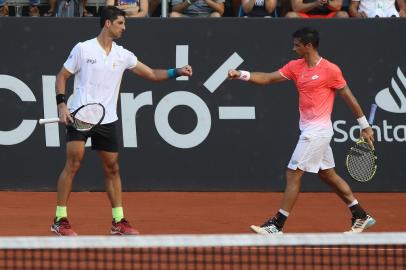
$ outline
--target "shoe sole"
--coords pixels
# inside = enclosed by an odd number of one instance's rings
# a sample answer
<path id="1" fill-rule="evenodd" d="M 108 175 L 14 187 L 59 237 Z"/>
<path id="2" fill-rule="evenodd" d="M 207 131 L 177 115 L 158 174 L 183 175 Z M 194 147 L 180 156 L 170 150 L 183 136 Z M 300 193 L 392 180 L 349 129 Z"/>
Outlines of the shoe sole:
<path id="1" fill-rule="evenodd" d="M 58 236 L 79 236 L 77 234 L 73 235 L 64 235 L 60 233 L 51 226 L 51 232 L 52 232 Z"/>
<path id="2" fill-rule="evenodd" d="M 58 236 L 63 236 L 58 232 L 56 231 L 58 230 L 53 229 L 52 225 L 51 227 L 51 232 L 52 232 Z"/>
<path id="3" fill-rule="evenodd" d="M 368 222 L 361 232 L 348 231 L 344 232 L 345 234 L 360 233 L 361 233 L 368 229 L 376 224 L 376 220 L 374 218 L 370 217 L 369 216 L 369 220 Z"/>
<path id="4" fill-rule="evenodd" d="M 251 225 L 250 228 L 251 231 L 258 234 L 261 234 L 260 229 L 260 227 L 253 225 Z"/>
<path id="5" fill-rule="evenodd" d="M 376 220 L 374 218 L 370 217 L 370 219 L 366 226 L 365 226 L 364 230 L 365 230 L 375 225 L 376 224 Z"/>

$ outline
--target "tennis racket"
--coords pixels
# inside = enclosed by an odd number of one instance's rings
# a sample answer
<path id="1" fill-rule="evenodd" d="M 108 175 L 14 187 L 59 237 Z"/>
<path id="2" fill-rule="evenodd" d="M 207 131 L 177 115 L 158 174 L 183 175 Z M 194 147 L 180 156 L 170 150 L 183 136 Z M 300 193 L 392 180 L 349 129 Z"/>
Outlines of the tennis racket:
<path id="1" fill-rule="evenodd" d="M 375 174 L 377 167 L 377 159 L 374 147 L 371 147 L 362 137 L 356 142 L 355 146 L 351 147 L 346 157 L 346 167 L 348 172 L 353 179 L 360 182 L 366 182 L 372 179 Z M 370 113 L 368 121 L 372 127 L 374 119 L 377 106 L 376 104 L 372 104 Z"/>
<path id="2" fill-rule="evenodd" d="M 89 131 L 100 124 L 104 118 L 105 114 L 105 109 L 103 105 L 99 103 L 89 103 L 81 106 L 73 112 L 71 114 L 73 121 L 68 125 L 79 131 Z M 59 118 L 49 118 L 45 119 L 40 119 L 38 124 L 43 124 L 59 122 Z"/>

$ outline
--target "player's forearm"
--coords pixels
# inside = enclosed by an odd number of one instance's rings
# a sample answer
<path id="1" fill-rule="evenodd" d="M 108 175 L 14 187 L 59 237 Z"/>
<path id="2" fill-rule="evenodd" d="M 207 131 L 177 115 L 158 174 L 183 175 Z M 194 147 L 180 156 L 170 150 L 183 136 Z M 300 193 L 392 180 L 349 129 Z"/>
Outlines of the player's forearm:
<path id="1" fill-rule="evenodd" d="M 62 74 L 58 74 L 56 78 L 55 87 L 55 91 L 56 95 L 61 94 L 65 94 L 66 84 L 66 80 Z"/>
<path id="2" fill-rule="evenodd" d="M 169 78 L 167 72 L 167 70 L 161 69 L 154 69 L 149 73 L 144 76 L 145 79 L 153 81 L 161 81 L 165 80 Z"/>
<path id="3" fill-rule="evenodd" d="M 56 95 L 61 94 L 65 94 L 66 84 L 67 80 L 69 79 L 72 74 L 64 67 L 62 67 L 56 77 L 55 87 Z"/>
<path id="4" fill-rule="evenodd" d="M 364 114 L 357 100 L 348 87 L 349 86 L 345 86 L 342 90 L 338 90 L 341 92 L 339 92 L 341 96 L 344 100 L 347 105 L 351 110 L 356 119 L 358 119 L 364 116 Z"/>
<path id="5" fill-rule="evenodd" d="M 270 73 L 260 72 L 251 72 L 243 70 L 235 70 L 233 69 L 228 71 L 228 78 L 231 79 L 236 79 L 246 81 L 248 81 L 252 83 L 264 85 L 274 83 L 286 81 L 288 79 L 281 75 L 279 71 L 275 71 Z"/>
<path id="6" fill-rule="evenodd" d="M 249 81 L 256 84 L 266 85 L 267 84 L 275 83 L 277 81 L 275 81 L 270 73 L 258 72 L 251 72 L 250 80 Z"/>
<path id="7" fill-rule="evenodd" d="M 144 76 L 142 76 L 146 79 L 153 81 L 161 81 L 173 78 L 180 76 L 180 72 L 179 69 L 154 69 L 149 73 L 148 73 Z"/>

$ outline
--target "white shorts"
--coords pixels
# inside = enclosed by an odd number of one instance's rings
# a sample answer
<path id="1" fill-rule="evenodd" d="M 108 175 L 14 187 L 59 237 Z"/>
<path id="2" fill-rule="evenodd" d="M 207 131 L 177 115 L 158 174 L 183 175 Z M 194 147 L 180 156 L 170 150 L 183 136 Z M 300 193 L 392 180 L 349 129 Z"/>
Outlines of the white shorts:
<path id="1" fill-rule="evenodd" d="M 321 137 L 315 136 L 311 134 L 302 134 L 299 138 L 297 145 L 293 153 L 290 161 L 287 167 L 290 169 L 295 170 L 298 168 L 304 171 L 313 173 L 317 173 L 321 170 L 329 169 L 335 167 L 334 159 L 330 143 L 332 137 Z"/>

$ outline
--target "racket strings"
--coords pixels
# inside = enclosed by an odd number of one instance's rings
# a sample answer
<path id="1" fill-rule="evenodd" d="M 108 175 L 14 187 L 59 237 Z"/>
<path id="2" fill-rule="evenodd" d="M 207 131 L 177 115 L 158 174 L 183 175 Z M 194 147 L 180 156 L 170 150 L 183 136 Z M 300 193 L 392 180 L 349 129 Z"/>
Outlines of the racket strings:
<path id="1" fill-rule="evenodd" d="M 103 107 L 98 104 L 91 104 L 86 106 L 85 106 L 78 111 L 75 115 L 75 117 L 82 121 L 86 123 L 93 124 L 93 125 L 98 124 L 101 118 L 103 117 L 104 113 Z"/>
<path id="2" fill-rule="evenodd" d="M 371 147 L 366 143 L 361 143 L 351 149 L 347 157 L 347 167 L 348 171 L 352 177 L 356 180 L 363 182 L 363 181 L 367 181 L 371 179 L 375 173 L 376 169 L 376 157 Z"/>
<path id="3" fill-rule="evenodd" d="M 88 123 L 80 120 L 76 118 L 74 118 L 74 121 L 72 125 L 73 125 L 76 130 L 81 131 L 86 131 L 91 129 L 94 125 L 95 124 Z"/>
<path id="4" fill-rule="evenodd" d="M 100 124 L 100 123 L 104 117 L 105 112 L 104 107 L 97 103 L 93 103 L 95 104 L 89 104 L 85 106 L 84 106 L 75 112 L 73 116 L 74 118 L 74 122 L 72 123 L 73 127 L 79 131 L 86 131 L 91 129 L 96 125 Z"/>

